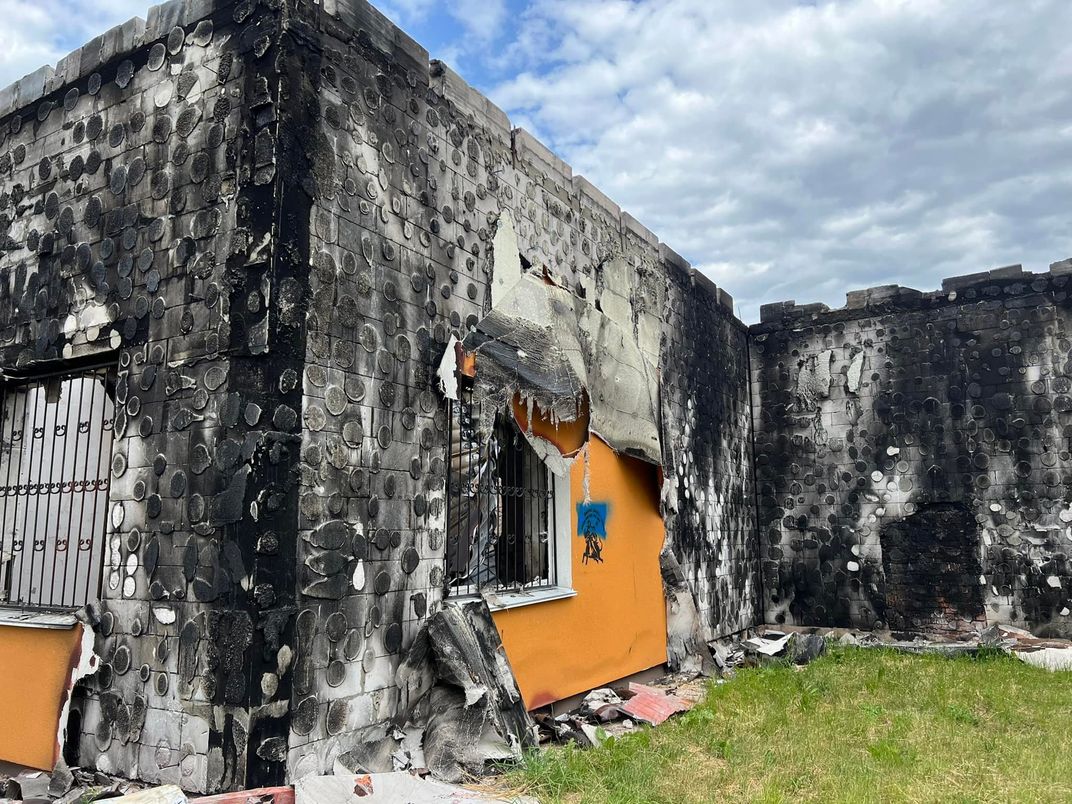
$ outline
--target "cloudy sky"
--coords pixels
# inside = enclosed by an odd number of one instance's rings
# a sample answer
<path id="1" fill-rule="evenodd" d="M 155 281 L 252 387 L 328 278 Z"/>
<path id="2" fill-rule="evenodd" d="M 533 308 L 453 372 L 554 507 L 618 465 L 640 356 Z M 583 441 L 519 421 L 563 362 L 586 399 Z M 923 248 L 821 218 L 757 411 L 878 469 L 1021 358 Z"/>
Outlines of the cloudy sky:
<path id="1" fill-rule="evenodd" d="M 377 5 L 417 39 L 507 110 L 514 124 L 526 127 L 736 298 L 745 321 L 757 320 L 760 303 L 790 299 L 841 306 L 846 289 L 893 283 L 933 290 L 942 277 L 1016 263 L 1036 272 L 1072 254 L 1072 4 L 1065 0 L 813 0 L 384 0 Z M 0 84 L 5 84 L 132 15 L 143 15 L 149 0 L 0 0 Z"/>

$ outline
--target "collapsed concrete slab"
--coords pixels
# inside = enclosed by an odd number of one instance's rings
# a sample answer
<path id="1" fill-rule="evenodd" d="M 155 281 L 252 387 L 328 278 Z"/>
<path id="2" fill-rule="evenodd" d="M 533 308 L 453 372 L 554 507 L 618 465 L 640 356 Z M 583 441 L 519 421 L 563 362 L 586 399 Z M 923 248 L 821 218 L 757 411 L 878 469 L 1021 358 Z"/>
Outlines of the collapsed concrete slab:
<path id="1" fill-rule="evenodd" d="M 431 617 L 399 670 L 404 716 L 398 724 L 404 734 L 403 745 L 417 743 L 420 749 L 407 754 L 407 766 L 426 767 L 439 779 L 455 783 L 485 773 L 493 762 L 520 758 L 523 750 L 536 746 L 534 724 L 526 710 L 499 635 L 486 604 L 482 601 L 448 605 Z"/>

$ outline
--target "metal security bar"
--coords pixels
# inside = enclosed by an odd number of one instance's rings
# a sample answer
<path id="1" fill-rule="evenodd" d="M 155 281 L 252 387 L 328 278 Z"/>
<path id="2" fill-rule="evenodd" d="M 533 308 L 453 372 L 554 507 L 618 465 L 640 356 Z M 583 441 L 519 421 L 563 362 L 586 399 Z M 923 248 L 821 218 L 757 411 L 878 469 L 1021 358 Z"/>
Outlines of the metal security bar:
<path id="1" fill-rule="evenodd" d="M 490 439 L 480 439 L 471 388 L 461 388 L 458 401 L 451 402 L 447 515 L 447 574 L 448 594 L 463 595 L 490 589 L 497 592 L 518 591 L 555 586 L 556 526 L 555 485 L 545 464 L 532 449 L 511 417 L 499 414 Z"/>
<path id="2" fill-rule="evenodd" d="M 112 367 L 96 367 L 21 380 L 3 379 L 0 390 L 0 605 L 42 609 L 76 609 L 99 596 L 101 588 L 114 413 L 115 373 Z"/>

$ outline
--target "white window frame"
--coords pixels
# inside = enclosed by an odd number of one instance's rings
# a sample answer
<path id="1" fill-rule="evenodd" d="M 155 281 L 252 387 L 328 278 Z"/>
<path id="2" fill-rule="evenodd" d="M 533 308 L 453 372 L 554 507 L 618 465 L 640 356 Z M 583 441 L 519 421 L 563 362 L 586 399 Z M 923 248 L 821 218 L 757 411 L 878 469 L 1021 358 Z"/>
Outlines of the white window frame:
<path id="1" fill-rule="evenodd" d="M 576 597 L 577 593 L 573 587 L 572 570 L 572 523 L 571 484 L 569 474 L 561 475 L 554 473 L 544 460 L 544 464 L 555 487 L 554 499 L 556 532 L 554 536 L 555 542 L 555 585 L 527 590 L 496 592 L 474 593 L 448 598 L 449 600 L 462 601 L 476 599 L 483 596 L 492 612 L 523 607 L 539 603 Z"/>

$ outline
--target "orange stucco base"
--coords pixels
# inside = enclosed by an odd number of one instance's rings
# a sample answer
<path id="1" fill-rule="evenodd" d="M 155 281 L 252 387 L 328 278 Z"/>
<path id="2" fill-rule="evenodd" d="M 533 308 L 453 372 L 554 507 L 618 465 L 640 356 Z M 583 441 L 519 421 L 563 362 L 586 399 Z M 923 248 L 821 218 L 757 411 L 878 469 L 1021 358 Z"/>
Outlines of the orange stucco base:
<path id="1" fill-rule="evenodd" d="M 61 711 L 68 694 L 68 685 L 81 650 L 82 625 L 70 629 L 54 630 L 0 625 L 0 747 L 0 760 L 51 771 L 59 758 L 59 734 Z"/>
<path id="2" fill-rule="evenodd" d="M 578 537 L 576 503 L 584 499 L 584 456 L 575 461 L 571 477 L 571 536 L 573 587 L 577 596 L 496 612 L 494 617 L 527 707 L 536 708 L 664 663 L 666 659 L 666 612 L 658 559 L 664 540 L 664 528 L 658 507 L 657 473 L 653 466 L 618 454 L 594 436 L 586 449 L 590 450 L 590 499 L 608 503 L 607 536 L 602 553 L 603 563 L 583 563 L 585 539 Z"/>

